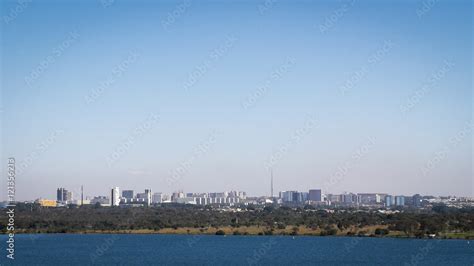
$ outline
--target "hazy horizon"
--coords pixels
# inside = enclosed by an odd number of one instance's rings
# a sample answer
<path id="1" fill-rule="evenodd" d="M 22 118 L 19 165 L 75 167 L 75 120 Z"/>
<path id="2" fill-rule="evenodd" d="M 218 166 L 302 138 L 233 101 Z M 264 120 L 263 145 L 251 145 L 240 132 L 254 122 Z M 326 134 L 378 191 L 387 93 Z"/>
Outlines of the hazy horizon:
<path id="1" fill-rule="evenodd" d="M 113 0 L 93 1 L 78 2 L 28 1 L 19 9 L 17 1 L 2 1 L 1 100 L 2 168 L 3 176 L 0 197 L 6 199 L 6 158 L 15 157 L 17 166 L 16 199 L 55 198 L 57 187 L 64 187 L 77 193 L 84 184 L 86 195 L 109 195 L 111 187 L 141 191 L 149 187 L 155 192 L 204 192 L 240 190 L 252 195 L 270 195 L 270 168 L 274 174 L 274 195 L 283 190 L 323 189 L 323 193 L 370 192 L 408 195 L 412 194 L 474 196 L 473 170 L 472 69 L 472 1 L 386 1 L 325 1 L 314 3 L 307 1 L 235 1 L 228 3 L 217 1 L 165 1 L 160 3 Z"/>

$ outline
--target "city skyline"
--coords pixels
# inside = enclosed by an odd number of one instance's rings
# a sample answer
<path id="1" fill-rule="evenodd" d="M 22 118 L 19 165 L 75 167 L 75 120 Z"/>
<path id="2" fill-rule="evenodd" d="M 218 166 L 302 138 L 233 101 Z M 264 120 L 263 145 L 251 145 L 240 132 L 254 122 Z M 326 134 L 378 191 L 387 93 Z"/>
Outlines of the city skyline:
<path id="1" fill-rule="evenodd" d="M 238 188 L 253 195 L 268 195 L 270 191 L 270 169 L 274 170 L 274 192 L 285 188 L 299 190 L 314 186 L 338 193 L 345 191 L 383 191 L 387 193 L 474 196 L 472 164 L 472 3 L 468 1 L 440 1 L 429 7 L 417 2 L 395 1 L 390 4 L 352 1 L 310 3 L 285 1 L 198 4 L 190 1 L 133 4 L 120 1 L 93 1 L 64 3 L 48 2 L 40 4 L 32 2 L 18 13 L 16 1 L 2 1 L 2 133 L 2 172 L 6 172 L 6 158 L 15 157 L 17 170 L 16 197 L 20 201 L 54 194 L 50 187 L 64 186 L 79 191 L 82 184 L 93 195 L 107 195 L 110 183 L 142 191 L 140 183 L 165 191 L 216 191 Z M 6 199 L 5 182 L 2 182 L 1 198 Z"/>
<path id="2" fill-rule="evenodd" d="M 80 193 L 74 190 L 71 191 L 64 187 L 57 187 L 56 196 L 58 202 L 63 201 L 70 201 L 81 202 L 85 198 L 89 200 L 96 197 L 104 197 L 111 200 L 116 196 L 116 204 L 122 198 L 133 198 L 141 194 L 146 194 L 150 191 L 150 197 L 156 194 L 170 197 L 175 194 L 183 193 L 183 195 L 192 194 L 204 194 L 227 193 L 235 193 L 233 192 L 244 193 L 245 197 L 256 198 L 282 198 L 281 193 L 288 192 L 307 193 L 309 198 L 313 198 L 315 197 L 321 199 L 325 196 L 330 195 L 360 195 L 373 194 L 393 196 L 407 196 L 420 195 L 420 193 L 407 194 L 401 193 L 390 193 L 382 191 L 355 191 L 345 190 L 341 192 L 325 191 L 320 188 L 314 187 L 301 190 L 291 189 L 277 190 L 277 193 L 271 196 L 271 193 L 267 194 L 255 195 L 249 194 L 243 190 L 236 189 L 209 191 L 193 191 L 175 190 L 170 192 L 159 190 L 155 190 L 149 187 L 140 189 L 132 189 L 128 187 L 113 186 L 108 189 L 108 193 L 91 194 L 89 193 L 83 194 L 83 186 L 82 184 Z M 450 194 L 443 195 L 429 194 L 422 194 L 423 196 L 434 197 L 446 197 L 473 198 L 474 197 L 470 196 Z M 49 200 L 55 197 L 45 197 L 47 196 L 33 199 L 29 199 L 25 201 L 31 201 L 41 199 Z M 145 191 L 145 193 L 139 192 L 141 191 Z M 67 198 L 67 200 L 62 199 Z"/>
<path id="3" fill-rule="evenodd" d="M 430 208 L 437 204 L 444 204 L 451 207 L 460 208 L 474 206 L 474 197 L 461 197 L 454 195 L 422 195 L 418 193 L 411 195 L 393 194 L 377 192 L 347 192 L 336 194 L 316 188 L 311 188 L 304 191 L 287 190 L 279 191 L 276 196 L 266 195 L 249 195 L 244 191 L 237 190 L 214 192 L 192 192 L 178 191 L 168 194 L 148 188 L 142 192 L 116 187 L 111 188 L 109 196 L 99 195 L 83 197 L 82 190 L 80 200 L 73 197 L 74 193 L 62 187 L 57 189 L 57 195 L 56 199 L 39 198 L 25 203 L 34 203 L 44 207 L 64 207 L 73 208 L 88 205 L 108 207 L 166 207 L 166 204 L 183 204 L 200 206 L 211 205 L 217 208 L 233 208 L 237 210 L 244 206 L 254 205 L 267 206 L 271 205 L 301 207 L 316 206 L 326 208 L 336 207 L 391 208 Z"/>

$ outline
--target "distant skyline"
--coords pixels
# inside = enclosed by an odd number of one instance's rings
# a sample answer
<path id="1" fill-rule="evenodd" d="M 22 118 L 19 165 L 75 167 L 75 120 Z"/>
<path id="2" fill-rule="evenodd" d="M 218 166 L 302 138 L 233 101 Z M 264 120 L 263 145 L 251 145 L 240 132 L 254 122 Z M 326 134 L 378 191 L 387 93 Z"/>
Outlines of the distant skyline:
<path id="1" fill-rule="evenodd" d="M 16 199 L 55 198 L 56 187 L 66 187 L 73 191 L 83 186 L 88 195 L 107 195 L 114 186 L 141 191 L 148 187 L 161 192 L 242 190 L 251 195 L 270 195 L 270 169 L 274 169 L 274 191 L 318 188 L 335 193 L 348 192 L 379 192 L 408 195 L 412 194 L 474 196 L 473 168 L 472 69 L 472 1 L 342 1 L 235 1 L 228 3 L 217 1 L 153 1 L 90 0 L 65 3 L 56 1 L 32 2 L 1 1 L 1 94 L 2 174 L 0 197 L 6 199 L 6 166 L 8 157 L 16 157 L 17 168 Z"/>
<path id="2" fill-rule="evenodd" d="M 233 191 L 242 192 L 246 193 L 246 197 L 270 197 L 270 193 L 266 194 L 250 194 L 245 191 L 237 189 L 226 190 L 206 191 L 185 191 L 179 190 L 168 193 L 169 192 L 157 191 L 153 190 L 153 188 L 147 187 L 143 189 L 132 189 L 125 187 L 112 187 L 108 189 L 108 193 L 96 194 L 90 194 L 86 192 L 83 193 L 84 199 L 91 199 L 95 197 L 105 197 L 109 199 L 111 198 L 111 190 L 119 188 L 119 197 L 122 197 L 122 193 L 126 191 L 128 192 L 132 191 L 135 195 L 143 192 L 149 189 L 151 190 L 151 195 L 158 193 L 164 195 L 171 196 L 175 193 L 182 193 L 186 196 L 187 193 L 201 194 L 229 192 Z M 462 195 L 446 194 L 447 195 L 425 194 L 416 193 L 410 194 L 396 193 L 388 193 L 381 191 L 350 191 L 346 190 L 340 193 L 334 193 L 330 191 L 322 191 L 320 188 L 314 187 L 301 190 L 286 189 L 275 191 L 273 197 L 276 198 L 280 198 L 280 193 L 290 191 L 305 192 L 307 193 L 312 190 L 317 190 L 321 191 L 321 195 L 333 195 L 356 194 L 376 194 L 392 196 L 401 196 L 410 197 L 416 195 L 426 196 L 441 197 L 467 197 Z M 72 190 L 66 188 L 58 187 L 55 191 L 59 189 L 65 189 L 69 192 L 72 192 L 72 200 L 79 201 L 81 200 L 81 190 L 76 190 L 76 187 Z M 34 199 L 25 199 L 23 200 L 32 201 L 38 199 L 56 200 L 57 197 L 39 197 Z"/>

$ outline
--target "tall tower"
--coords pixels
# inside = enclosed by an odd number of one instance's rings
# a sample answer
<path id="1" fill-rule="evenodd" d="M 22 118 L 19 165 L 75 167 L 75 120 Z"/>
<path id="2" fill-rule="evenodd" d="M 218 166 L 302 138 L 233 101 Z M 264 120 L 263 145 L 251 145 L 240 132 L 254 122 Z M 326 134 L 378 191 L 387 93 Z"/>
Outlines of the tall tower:
<path id="1" fill-rule="evenodd" d="M 271 169 L 271 197 L 272 199 L 274 194 L 273 191 L 273 169 Z"/>
<path id="2" fill-rule="evenodd" d="M 83 206 L 83 185 L 81 185 L 81 206 Z"/>
<path id="3" fill-rule="evenodd" d="M 119 206 L 120 202 L 119 187 L 115 187 L 111 189 L 111 198 L 110 203 L 111 201 L 111 206 Z"/>
<path id="4" fill-rule="evenodd" d="M 57 201 L 59 202 L 63 202 L 64 200 L 64 196 L 63 198 L 64 192 L 63 194 L 64 188 L 58 188 L 57 191 Z"/>
<path id="5" fill-rule="evenodd" d="M 72 193 L 67 191 L 65 188 L 58 188 L 57 191 L 57 201 L 61 203 L 67 203 L 67 202 L 72 200 Z"/>
<path id="6" fill-rule="evenodd" d="M 152 194 L 151 189 L 145 189 L 146 198 L 146 202 L 147 206 L 150 206 L 152 202 Z"/>

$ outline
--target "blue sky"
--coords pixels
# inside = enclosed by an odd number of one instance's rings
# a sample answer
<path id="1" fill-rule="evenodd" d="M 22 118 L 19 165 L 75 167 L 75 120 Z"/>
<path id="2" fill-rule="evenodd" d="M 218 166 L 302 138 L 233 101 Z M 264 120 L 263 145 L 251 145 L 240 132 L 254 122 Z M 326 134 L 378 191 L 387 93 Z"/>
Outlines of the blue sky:
<path id="1" fill-rule="evenodd" d="M 141 190 L 149 187 L 161 192 L 243 190 L 252 195 L 269 194 L 269 173 L 265 166 L 272 166 L 275 177 L 275 191 L 322 188 L 329 192 L 383 192 L 395 194 L 473 195 L 472 166 L 472 2 L 466 1 L 416 1 L 329 1 L 234 1 L 227 3 L 220 1 L 115 1 L 58 1 L 2 1 L 2 161 L 13 155 L 22 169 L 17 178 L 17 195 L 18 199 L 53 198 L 57 186 L 77 191 L 83 183 L 87 195 L 107 195 L 112 186 Z M 249 97 L 253 104 L 246 109 Z"/>

